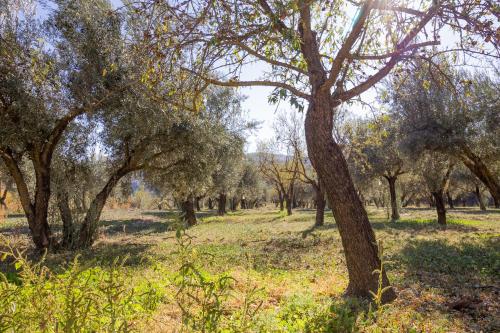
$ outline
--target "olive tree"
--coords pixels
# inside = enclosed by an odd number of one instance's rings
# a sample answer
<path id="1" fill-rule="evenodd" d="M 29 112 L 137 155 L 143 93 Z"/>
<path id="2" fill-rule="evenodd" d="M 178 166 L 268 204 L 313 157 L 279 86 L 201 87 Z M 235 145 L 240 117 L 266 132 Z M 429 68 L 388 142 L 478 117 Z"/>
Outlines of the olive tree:
<path id="1" fill-rule="evenodd" d="M 351 144 L 356 148 L 352 148 L 356 151 L 361 162 L 365 164 L 365 172 L 373 177 L 383 177 L 387 182 L 390 196 L 391 214 L 391 220 L 395 221 L 399 219 L 398 198 L 396 191 L 396 182 L 399 176 L 405 173 L 406 162 L 403 154 L 400 150 L 398 144 L 398 131 L 395 124 L 389 115 L 381 115 L 370 121 L 359 124 L 365 128 L 356 132 L 358 136 L 352 137 Z"/>
<path id="2" fill-rule="evenodd" d="M 494 21 L 496 6 L 488 1 L 462 0 L 424 1 L 416 3 L 405 1 L 384 2 L 373 0 L 362 1 L 252 0 L 172 0 L 166 1 L 144 0 L 135 5 L 138 12 L 145 11 L 152 24 L 146 33 L 154 45 L 163 44 L 165 49 L 173 47 L 180 53 L 189 54 L 191 61 L 181 67 L 207 83 L 230 87 L 253 86 L 266 86 L 275 88 L 273 96 L 289 100 L 295 106 L 306 109 L 305 132 L 309 158 L 323 185 L 341 234 L 349 276 L 348 294 L 367 297 L 378 288 L 378 278 L 372 272 L 381 266 L 374 233 L 351 178 L 341 148 L 332 136 L 334 114 L 339 106 L 358 97 L 390 73 L 399 63 L 415 56 L 432 58 L 433 54 L 421 54 L 420 50 L 440 44 L 439 32 L 444 27 L 461 32 L 459 47 L 480 46 L 486 42 L 495 47 L 499 44 Z M 240 78 L 241 69 L 256 61 L 266 65 L 262 77 L 251 79 Z M 387 290 L 383 297 L 386 302 L 395 298 L 394 290 Z M 382 272 L 383 286 L 390 285 L 386 275 Z M 429 49 L 429 53 L 443 51 L 437 48 Z M 481 39 L 470 42 L 476 33 Z"/>
<path id="3" fill-rule="evenodd" d="M 123 90 L 125 84 L 120 78 L 121 68 L 115 63 L 120 51 L 116 47 L 120 29 L 120 23 L 116 15 L 109 14 L 111 7 L 106 1 L 97 1 L 93 6 L 80 2 L 57 1 L 58 9 L 46 22 L 40 23 L 35 17 L 36 12 L 23 10 L 21 15 L 22 8 L 6 7 L 10 12 L 3 14 L 0 29 L 0 121 L 2 125 L 0 129 L 0 155 L 15 182 L 21 203 L 27 218 L 34 243 L 39 248 L 46 248 L 52 244 L 52 234 L 46 219 L 51 191 L 51 170 L 54 153 L 70 124 L 96 111 Z M 25 157 L 29 159 L 35 176 L 35 188 L 31 191 L 20 166 L 21 160 Z M 103 71 L 111 68 L 115 69 L 111 75 L 103 76 Z"/>
<path id="4" fill-rule="evenodd" d="M 445 65 L 441 72 L 435 73 L 430 65 L 417 62 L 414 69 L 417 74 L 393 84 L 391 90 L 391 109 L 401 128 L 401 132 L 424 149 L 442 152 L 458 159 L 487 187 L 491 194 L 497 207 L 500 205 L 500 180 L 498 176 L 500 156 L 500 131 L 497 124 L 500 120 L 500 101 L 497 97 L 500 93 L 500 83 L 491 78 L 485 73 L 470 73 L 462 71 L 455 71 L 443 60 Z"/>

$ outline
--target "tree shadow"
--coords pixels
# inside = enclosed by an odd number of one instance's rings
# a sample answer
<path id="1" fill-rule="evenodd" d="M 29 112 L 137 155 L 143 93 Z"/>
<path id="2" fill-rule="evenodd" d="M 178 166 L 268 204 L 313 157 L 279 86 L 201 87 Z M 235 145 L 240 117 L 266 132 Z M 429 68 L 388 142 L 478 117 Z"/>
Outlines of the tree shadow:
<path id="1" fill-rule="evenodd" d="M 442 231 L 449 230 L 464 232 L 472 232 L 477 231 L 480 229 L 470 226 L 468 226 L 455 223 L 449 223 L 445 226 L 439 225 L 436 220 L 428 219 L 402 220 L 392 222 L 384 220 L 383 221 L 372 219 L 371 222 L 372 228 L 376 230 L 385 230 L 389 229 L 396 230 L 407 230 L 421 232 L 438 232 Z"/>
<path id="2" fill-rule="evenodd" d="M 329 230 L 338 229 L 337 225 L 333 222 L 334 223 L 327 223 L 321 226 L 312 225 L 312 226 L 306 229 L 300 233 L 303 239 L 307 238 L 308 236 L 312 234 L 316 231 L 325 231 Z"/>
<path id="3" fill-rule="evenodd" d="M 26 225 L 15 225 L 17 226 L 0 227 L 0 233 L 5 236 L 12 236 L 25 234 L 29 234 L 30 231 L 28 226 Z"/>
<path id="4" fill-rule="evenodd" d="M 100 232 L 107 236 L 112 236 L 118 234 L 142 234 L 144 235 L 156 233 L 162 233 L 174 230 L 175 228 L 175 220 L 165 221 L 157 221 L 138 219 L 129 219 L 127 220 L 104 220 L 100 222 Z"/>
<path id="5" fill-rule="evenodd" d="M 143 215 L 151 216 L 156 217 L 162 219 L 175 220 L 179 218 L 181 213 L 181 211 L 177 210 L 170 210 L 166 211 L 150 211 L 142 212 Z M 216 210 L 202 210 L 204 211 L 199 211 L 195 212 L 197 218 L 204 218 L 209 217 L 218 216 Z M 230 216 L 235 215 L 240 215 L 243 213 L 235 214 L 234 212 L 230 212 L 226 215 Z"/>
<path id="6" fill-rule="evenodd" d="M 500 274 L 500 242 L 498 238 L 493 237 L 483 239 L 468 241 L 464 240 L 459 243 L 450 243 L 446 239 L 432 240 L 410 240 L 406 246 L 399 253 L 395 254 L 396 259 L 404 266 L 408 275 L 414 277 L 418 277 L 420 272 L 425 272 L 438 273 L 440 277 L 459 282 L 467 281 L 480 283 L 482 280 L 495 279 L 499 280 Z M 445 283 L 442 287 L 446 287 Z"/>
<path id="7" fill-rule="evenodd" d="M 10 213 L 5 217 L 10 218 L 25 218 L 25 214 L 23 213 Z"/>
<path id="8" fill-rule="evenodd" d="M 412 240 L 399 252 L 389 256 L 389 271 L 399 266 L 404 272 L 404 283 L 410 285 L 415 282 L 421 284 L 426 291 L 434 295 L 438 294 L 442 301 L 437 304 L 431 300 L 423 304 L 420 308 L 422 312 L 437 308 L 439 312 L 456 314 L 461 317 L 466 316 L 470 318 L 470 322 L 464 321 L 464 325 L 471 325 L 470 328 L 481 326 L 484 331 L 489 331 L 495 324 L 495 312 L 490 309 L 500 309 L 499 295 L 500 291 L 500 242 L 498 237 L 485 238 L 469 240 L 453 243 L 445 239 L 439 240 Z"/>
<path id="9" fill-rule="evenodd" d="M 461 214 L 478 215 L 500 215 L 500 209 L 491 208 L 491 207 L 484 211 L 480 210 L 478 206 L 477 209 L 463 208 L 458 208 L 450 209 L 451 212 L 457 212 Z"/>

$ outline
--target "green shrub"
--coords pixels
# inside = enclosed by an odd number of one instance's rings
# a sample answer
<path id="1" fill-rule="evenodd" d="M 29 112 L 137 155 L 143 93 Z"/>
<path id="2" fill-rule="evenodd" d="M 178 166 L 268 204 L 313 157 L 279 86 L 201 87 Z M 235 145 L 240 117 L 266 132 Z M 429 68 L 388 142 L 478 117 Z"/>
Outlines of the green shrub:
<path id="1" fill-rule="evenodd" d="M 0 252 L 1 259 L 11 261 L 15 269 L 15 273 L 4 274 L 0 272 L 0 332 L 131 332 L 136 330 L 135 326 L 136 322 L 149 316 L 157 307 L 162 298 L 162 290 L 157 285 L 146 282 L 132 286 L 131 277 L 123 267 L 125 260 L 116 260 L 110 267 L 105 269 L 100 267 L 84 268 L 79 265 L 77 256 L 63 273 L 57 274 L 43 265 L 43 260 L 37 263 L 30 262 L 25 256 L 7 245 L 7 250 Z"/>

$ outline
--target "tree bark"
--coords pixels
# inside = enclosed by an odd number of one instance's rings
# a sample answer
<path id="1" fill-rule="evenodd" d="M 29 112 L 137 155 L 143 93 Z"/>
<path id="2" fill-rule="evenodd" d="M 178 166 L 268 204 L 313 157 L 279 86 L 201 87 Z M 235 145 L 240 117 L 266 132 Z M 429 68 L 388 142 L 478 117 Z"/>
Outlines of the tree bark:
<path id="1" fill-rule="evenodd" d="M 209 197 L 208 200 L 208 209 L 211 210 L 215 207 L 213 207 L 213 202 L 211 197 Z"/>
<path id="2" fill-rule="evenodd" d="M 283 211 L 284 209 L 284 200 L 283 193 L 280 191 L 278 191 L 279 205 L 280 211 Z"/>
<path id="3" fill-rule="evenodd" d="M 473 151 L 464 145 L 462 148 L 462 154 L 460 154 L 461 159 L 464 164 L 473 174 L 477 176 L 480 181 L 487 187 L 493 198 L 494 202 L 495 208 L 500 208 L 500 185 L 496 176 L 490 171 L 479 157 Z"/>
<path id="4" fill-rule="evenodd" d="M 287 214 L 288 216 L 292 215 L 292 200 L 288 194 L 285 194 L 284 197 L 284 199 L 286 207 Z"/>
<path id="5" fill-rule="evenodd" d="M 372 273 L 380 268 L 381 262 L 378 256 L 378 249 L 374 233 L 372 229 L 366 212 L 358 196 L 349 172 L 347 164 L 340 148 L 332 136 L 334 107 L 329 90 L 320 89 L 315 92 L 313 84 L 313 99 L 310 103 L 306 114 L 305 125 L 306 140 L 309 154 L 312 164 L 321 180 L 338 227 L 344 249 L 349 277 L 349 283 L 346 293 L 350 295 L 371 298 L 370 291 L 376 292 L 378 288 L 378 275 Z M 383 302 L 389 302 L 396 298 L 395 291 L 391 287 L 383 294 Z M 382 274 L 383 287 L 390 286 L 385 270 Z"/>
<path id="6" fill-rule="evenodd" d="M 320 186 L 315 186 L 315 192 L 316 196 L 315 200 L 316 210 L 315 221 L 315 225 L 316 227 L 323 226 L 324 224 L 324 212 L 326 204 L 325 195 Z"/>
<path id="7" fill-rule="evenodd" d="M 397 202 L 396 187 L 396 183 L 397 177 L 395 176 L 383 176 L 387 179 L 389 186 L 390 197 L 391 203 L 391 219 L 392 221 L 396 221 L 400 219 Z"/>
<path id="8" fill-rule="evenodd" d="M 479 187 L 477 184 L 475 187 L 475 195 L 476 197 L 481 211 L 486 211 L 487 209 L 484 203 L 483 197 Z"/>
<path id="9" fill-rule="evenodd" d="M 115 186 L 116 186 L 120 179 L 130 172 L 135 171 L 135 169 L 130 165 L 130 161 L 128 161 L 118 169 L 110 178 L 103 188 L 92 201 L 87 211 L 79 232 L 79 238 L 77 244 L 74 244 L 79 248 L 88 248 L 92 246 L 97 236 L 97 229 L 99 220 L 107 199 Z"/>
<path id="10" fill-rule="evenodd" d="M 9 180 L 6 184 L 5 182 L 5 187 L 3 190 L 3 192 L 0 197 L 0 206 L 2 206 L 6 211 L 7 209 L 6 198 L 9 190 L 11 186 L 11 181 Z M 0 184 L 0 189 L 1 187 L 1 182 Z"/>
<path id="11" fill-rule="evenodd" d="M 230 201 L 231 203 L 231 211 L 236 211 L 237 209 L 238 200 L 237 199 L 235 196 L 233 196 Z"/>
<path id="12" fill-rule="evenodd" d="M 60 215 L 63 225 L 63 231 L 62 244 L 61 242 L 62 247 L 67 249 L 72 247 L 73 241 L 74 232 L 72 214 L 69 203 L 69 198 L 68 194 L 64 191 L 57 191 L 57 203 Z"/>
<path id="13" fill-rule="evenodd" d="M 226 194 L 222 193 L 219 194 L 218 203 L 218 214 L 219 216 L 223 216 L 227 213 L 226 210 L 226 201 L 227 197 Z"/>
<path id="14" fill-rule="evenodd" d="M 21 203 L 25 214 L 34 244 L 38 250 L 46 249 L 51 246 L 52 238 L 52 234 L 47 220 L 50 195 L 50 156 L 42 158 L 41 154 L 36 151 L 32 151 L 33 159 L 33 165 L 35 172 L 35 189 L 34 204 L 31 200 L 28 187 L 17 161 L 14 157 L 12 151 L 8 150 L 0 154 L 16 185 Z"/>
<path id="15" fill-rule="evenodd" d="M 182 202 L 183 219 L 189 227 L 193 226 L 197 224 L 197 221 L 194 208 L 193 199 L 192 195 L 189 195 L 187 199 L 186 200 Z"/>
<path id="16" fill-rule="evenodd" d="M 435 203 L 436 210 L 438 218 L 438 224 L 442 225 L 446 225 L 447 221 L 446 220 L 446 208 L 444 202 L 444 198 L 442 189 L 438 191 L 432 192 L 432 195 L 434 199 Z"/>

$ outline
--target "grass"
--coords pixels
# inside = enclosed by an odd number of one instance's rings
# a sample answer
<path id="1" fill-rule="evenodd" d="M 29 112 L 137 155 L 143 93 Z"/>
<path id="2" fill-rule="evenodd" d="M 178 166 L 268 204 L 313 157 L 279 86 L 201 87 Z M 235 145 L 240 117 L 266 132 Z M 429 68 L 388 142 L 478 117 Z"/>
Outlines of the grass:
<path id="1" fill-rule="evenodd" d="M 250 285 L 259 289 L 260 310 L 253 318 L 248 330 L 263 332 L 492 332 L 500 330 L 499 278 L 500 274 L 500 210 L 490 210 L 485 213 L 473 208 L 460 208 L 448 211 L 449 223 L 446 229 L 440 228 L 434 220 L 434 210 L 411 208 L 403 210 L 400 222 L 388 222 L 385 211 L 369 208 L 369 216 L 378 239 L 382 239 L 384 243 L 388 274 L 398 293 L 398 299 L 387 307 L 375 318 L 369 318 L 367 304 L 343 298 L 342 293 L 347 284 L 347 274 L 339 234 L 330 211 L 325 216 L 326 226 L 314 228 L 314 210 L 296 210 L 291 217 L 270 209 L 238 211 L 219 218 L 212 212 L 199 212 L 199 224 L 187 232 L 193 237 L 192 246 L 197 251 L 208 254 L 207 260 L 202 262 L 203 269 L 213 274 L 229 274 L 237 280 L 225 316 L 229 322 L 242 301 Z M 136 285 L 160 278 L 153 263 L 162 263 L 164 267 L 163 275 L 174 274 L 179 267 L 174 228 L 177 212 L 161 211 L 114 210 L 105 212 L 99 240 L 92 250 L 81 252 L 80 262 L 90 267 L 112 265 L 116 257 L 129 256 L 124 268 L 131 275 Z M 140 323 L 138 330 L 152 332 L 176 331 L 179 327 L 180 314 L 172 297 L 167 297 L 151 319 Z M 23 217 L 16 216 L 0 224 L 0 232 L 14 241 L 18 247 L 25 247 L 30 243 Z M 46 264 L 54 270 L 63 270 L 64 263 L 73 259 L 74 253 L 48 254 Z M 0 271 L 12 270 L 6 263 L 0 263 Z"/>

